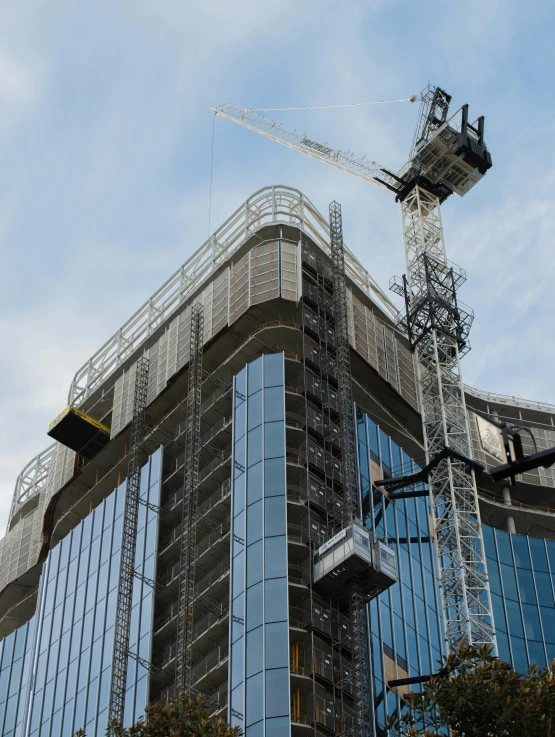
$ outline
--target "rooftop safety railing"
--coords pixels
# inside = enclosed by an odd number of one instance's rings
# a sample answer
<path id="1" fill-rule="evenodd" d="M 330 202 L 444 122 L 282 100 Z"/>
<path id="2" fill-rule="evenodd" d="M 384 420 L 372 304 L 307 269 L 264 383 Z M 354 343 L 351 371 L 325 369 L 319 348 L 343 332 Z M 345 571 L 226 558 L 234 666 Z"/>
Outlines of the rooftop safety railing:
<path id="1" fill-rule="evenodd" d="M 97 388 L 161 326 L 168 320 L 219 267 L 223 265 L 250 235 L 263 226 L 281 223 L 298 227 L 310 237 L 324 252 L 329 253 L 329 227 L 327 221 L 300 191 L 286 186 L 265 187 L 255 193 L 224 222 L 210 237 L 100 349 L 77 371 L 70 387 L 68 403 L 78 406 Z M 348 277 L 367 294 L 379 302 L 381 307 L 393 317 L 397 312 L 395 306 L 350 251 L 346 248 L 346 269 Z"/>
<path id="2" fill-rule="evenodd" d="M 54 457 L 56 444 L 53 443 L 35 457 L 26 465 L 17 478 L 9 518 L 10 522 L 22 506 L 30 499 L 40 492 L 45 487 L 52 462 Z"/>
<path id="3" fill-rule="evenodd" d="M 555 414 L 555 405 L 549 403 L 519 398 L 514 396 L 485 391 L 478 389 L 464 383 L 464 390 L 470 395 L 489 403 L 505 405 L 511 405 L 525 409 L 529 409 Z"/>

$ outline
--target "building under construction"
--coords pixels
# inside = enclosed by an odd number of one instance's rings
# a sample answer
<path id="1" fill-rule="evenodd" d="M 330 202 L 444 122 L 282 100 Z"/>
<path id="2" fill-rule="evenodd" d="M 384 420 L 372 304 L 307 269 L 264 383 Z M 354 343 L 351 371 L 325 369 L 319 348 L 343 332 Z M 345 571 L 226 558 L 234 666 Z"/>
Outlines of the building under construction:
<path id="1" fill-rule="evenodd" d="M 209 710 L 242 727 L 248 737 L 383 734 L 386 717 L 402 710 L 408 687 L 395 682 L 433 673 L 446 647 L 446 630 L 427 480 L 394 491 L 385 481 L 417 475 L 426 465 L 416 361 L 406 330 L 396 322 L 396 308 L 341 240 L 341 210 L 334 204 L 327 219 L 297 190 L 278 186 L 262 189 L 247 200 L 74 376 L 66 408 L 48 430 L 55 442 L 26 466 L 17 479 L 7 532 L 0 544 L 0 731 L 4 737 L 69 737 L 83 727 L 88 737 L 104 734 L 110 716 L 132 724 L 150 701 L 170 699 L 177 691 L 206 696 Z M 519 670 L 555 658 L 555 472 L 542 467 L 518 476 L 514 484 L 494 482 L 487 470 L 503 462 L 485 415 L 530 429 L 522 438 L 526 452 L 555 446 L 555 407 L 464 387 L 473 460 L 485 469 L 477 478 L 481 521 L 497 650 Z"/>

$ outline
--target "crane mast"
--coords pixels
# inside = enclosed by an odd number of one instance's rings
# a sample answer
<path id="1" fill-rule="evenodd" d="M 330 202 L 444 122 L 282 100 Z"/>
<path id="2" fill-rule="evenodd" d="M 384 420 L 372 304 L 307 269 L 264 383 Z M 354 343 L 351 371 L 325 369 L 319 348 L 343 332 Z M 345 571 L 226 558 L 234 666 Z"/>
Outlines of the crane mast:
<path id="1" fill-rule="evenodd" d="M 457 299 L 457 287 L 465 278 L 464 273 L 447 263 L 441 218 L 439 197 L 420 185 L 416 185 L 401 203 L 407 274 L 401 290 L 395 282 L 393 289 L 405 296 L 407 311 L 403 320 L 416 356 L 426 462 L 430 463 L 448 447 L 460 455 L 443 457 L 428 477 L 438 566 L 440 594 L 442 601 L 447 649 L 455 648 L 463 641 L 477 647 L 484 644 L 496 646 L 476 484 L 473 467 L 470 437 L 459 358 L 469 349 L 467 337 L 473 315 Z"/>

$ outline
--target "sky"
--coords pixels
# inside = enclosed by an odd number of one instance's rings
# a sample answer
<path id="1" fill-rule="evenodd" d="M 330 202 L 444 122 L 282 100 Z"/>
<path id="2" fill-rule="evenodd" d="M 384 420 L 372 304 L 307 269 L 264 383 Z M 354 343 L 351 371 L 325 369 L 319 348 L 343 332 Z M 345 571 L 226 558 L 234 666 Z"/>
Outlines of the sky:
<path id="1" fill-rule="evenodd" d="M 223 119 L 214 121 L 208 107 L 230 101 L 248 108 L 319 105 L 405 98 L 434 83 L 452 93 L 454 106 L 469 102 L 471 116 L 486 115 L 486 139 L 495 166 L 466 198 L 451 197 L 442 211 L 448 257 L 467 271 L 468 279 L 459 296 L 475 310 L 471 352 L 462 361 L 465 382 L 485 390 L 555 403 L 553 323 L 555 280 L 553 233 L 555 229 L 555 99 L 553 95 L 555 4 L 543 1 L 469 0 L 445 4 L 432 0 L 282 0 L 277 4 L 246 0 L 52 0 L 0 1 L 0 341 L 0 534 L 5 527 L 17 474 L 48 443 L 47 425 L 66 405 L 69 386 L 75 372 L 243 201 L 264 185 L 285 184 L 302 190 L 324 214 L 333 198 L 342 204 L 345 241 L 385 290 L 392 275 L 404 273 L 404 262 L 399 207 L 389 193 L 273 143 Z M 283 124 L 397 170 L 407 161 L 418 105 L 398 104 L 272 114 Z"/>

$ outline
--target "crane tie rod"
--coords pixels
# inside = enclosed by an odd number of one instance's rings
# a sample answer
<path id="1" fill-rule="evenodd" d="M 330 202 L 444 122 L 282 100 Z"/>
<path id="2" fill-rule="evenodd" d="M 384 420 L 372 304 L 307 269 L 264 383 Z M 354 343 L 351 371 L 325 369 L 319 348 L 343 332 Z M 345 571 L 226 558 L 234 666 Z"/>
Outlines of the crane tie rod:
<path id="1" fill-rule="evenodd" d="M 350 103 L 330 105 L 309 106 L 299 107 L 252 108 L 248 111 L 292 111 L 301 110 L 324 109 L 348 107 L 363 106 L 401 102 L 414 102 L 419 98 L 415 95 L 413 95 L 408 98 L 404 98 L 393 100 L 387 100 L 368 102 Z"/>

